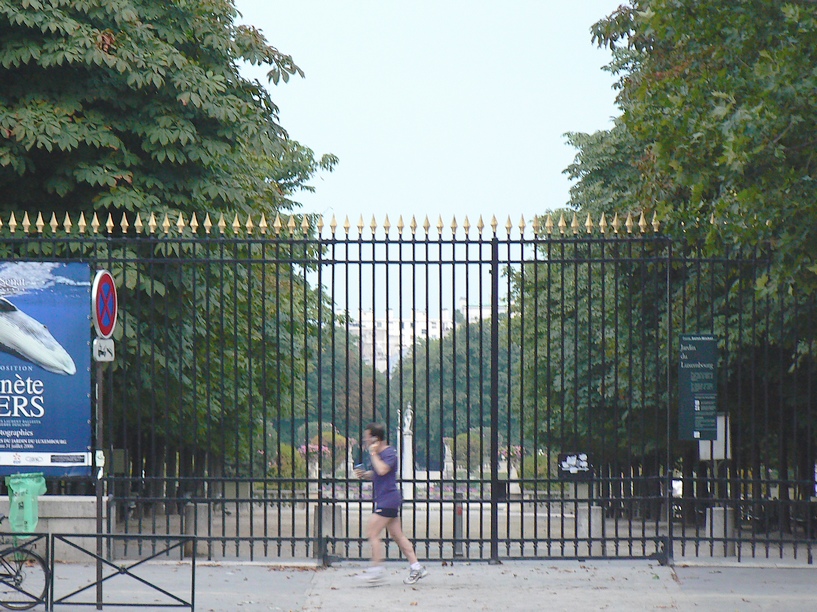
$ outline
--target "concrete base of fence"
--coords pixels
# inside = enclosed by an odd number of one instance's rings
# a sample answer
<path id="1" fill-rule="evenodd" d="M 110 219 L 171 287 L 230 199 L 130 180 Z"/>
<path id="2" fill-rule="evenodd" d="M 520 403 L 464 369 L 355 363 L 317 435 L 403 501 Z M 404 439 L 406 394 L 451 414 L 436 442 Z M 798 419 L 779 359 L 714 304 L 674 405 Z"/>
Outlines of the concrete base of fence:
<path id="1" fill-rule="evenodd" d="M 735 556 L 736 552 L 735 543 L 734 539 L 736 535 L 734 525 L 734 510 L 730 508 L 718 507 L 712 507 L 707 510 L 707 515 L 706 519 L 707 523 L 706 533 L 707 537 L 714 539 L 713 548 L 713 556 Z M 732 540 L 725 540 L 727 538 Z"/>
<path id="2" fill-rule="evenodd" d="M 588 506 L 583 504 L 578 506 L 576 513 L 576 536 L 578 540 L 596 538 L 601 539 L 603 534 L 603 509 L 599 506 Z M 601 541 L 591 542 L 590 549 L 592 555 L 602 555 L 604 552 L 604 546 Z"/>
<path id="3" fill-rule="evenodd" d="M 197 535 L 197 521 L 204 522 L 207 516 L 207 504 L 203 504 L 187 503 L 183 509 L 183 518 L 182 531 L 185 536 L 193 536 Z M 197 544 L 195 540 L 183 543 L 183 553 L 185 557 L 192 557 L 195 548 L 197 558 L 202 552 L 201 544 Z"/>
<path id="4" fill-rule="evenodd" d="M 319 507 L 315 507 L 313 514 L 313 524 L 312 535 L 316 538 L 320 537 L 329 538 L 339 537 L 344 535 L 343 513 L 341 507 L 337 504 L 324 504 Z M 314 549 L 318 551 L 322 548 L 318 546 Z"/>
<path id="5" fill-rule="evenodd" d="M 92 535 L 97 533 L 97 498 L 93 496 L 51 496 L 46 495 L 38 498 L 38 513 L 39 519 L 36 532 L 77 535 Z M 55 560 L 62 562 L 87 562 L 93 560 L 87 554 L 70 546 L 55 546 Z M 115 511 L 109 503 L 109 497 L 102 498 L 103 526 L 103 533 L 107 533 L 109 510 L 113 520 Z M 9 499 L 1 499 L 0 504 L 0 513 L 9 515 Z M 76 541 L 78 546 L 95 550 L 95 545 L 85 538 Z M 41 554 L 45 555 L 45 550 L 39 550 Z M 44 542 L 37 546 L 45 546 Z"/>

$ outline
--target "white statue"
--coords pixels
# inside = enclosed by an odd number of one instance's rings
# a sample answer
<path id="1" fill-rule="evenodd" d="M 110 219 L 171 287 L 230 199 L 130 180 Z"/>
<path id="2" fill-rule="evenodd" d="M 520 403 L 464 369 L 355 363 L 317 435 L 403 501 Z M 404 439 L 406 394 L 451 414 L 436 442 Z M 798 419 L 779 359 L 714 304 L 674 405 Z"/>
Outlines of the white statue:
<path id="1" fill-rule="evenodd" d="M 405 414 L 403 416 L 403 431 L 406 435 L 412 432 L 413 411 L 410 404 L 408 404 Z"/>

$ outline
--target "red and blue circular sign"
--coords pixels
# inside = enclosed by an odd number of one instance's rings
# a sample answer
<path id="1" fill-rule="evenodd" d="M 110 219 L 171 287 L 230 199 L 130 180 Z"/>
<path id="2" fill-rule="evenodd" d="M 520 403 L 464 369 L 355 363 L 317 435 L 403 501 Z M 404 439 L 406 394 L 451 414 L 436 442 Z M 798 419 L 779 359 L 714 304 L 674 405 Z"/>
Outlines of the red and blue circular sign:
<path id="1" fill-rule="evenodd" d="M 92 287 L 92 305 L 93 323 L 98 336 L 102 338 L 110 338 L 115 328 L 117 317 L 118 306 L 116 288 L 112 275 L 107 270 L 99 270 L 95 276 Z"/>

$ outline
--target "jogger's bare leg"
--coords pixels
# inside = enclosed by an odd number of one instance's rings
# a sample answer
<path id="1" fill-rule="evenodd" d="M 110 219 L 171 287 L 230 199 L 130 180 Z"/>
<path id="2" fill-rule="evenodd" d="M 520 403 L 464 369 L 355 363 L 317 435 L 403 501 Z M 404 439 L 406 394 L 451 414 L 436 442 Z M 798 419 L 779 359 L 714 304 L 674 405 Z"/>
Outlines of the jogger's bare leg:
<path id="1" fill-rule="evenodd" d="M 388 519 L 388 523 L 387 528 L 391 537 L 395 542 L 409 562 L 409 563 L 413 564 L 417 562 L 417 558 L 412 544 L 402 530 L 401 518 L 399 516 L 394 518 Z"/>
<path id="2" fill-rule="evenodd" d="M 383 548 L 380 535 L 391 519 L 376 514 L 372 514 L 367 525 L 367 536 L 370 543 L 372 554 L 371 559 L 372 565 L 378 566 L 382 563 L 383 557 Z"/>

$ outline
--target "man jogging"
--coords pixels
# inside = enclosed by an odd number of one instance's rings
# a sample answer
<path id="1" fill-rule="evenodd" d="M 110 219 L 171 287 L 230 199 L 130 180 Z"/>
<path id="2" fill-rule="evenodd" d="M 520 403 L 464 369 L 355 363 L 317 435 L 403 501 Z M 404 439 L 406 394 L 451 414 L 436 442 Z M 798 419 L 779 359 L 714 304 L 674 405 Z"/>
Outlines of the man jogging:
<path id="1" fill-rule="evenodd" d="M 383 546 L 380 534 L 387 528 L 390 535 L 410 563 L 410 571 L 403 583 L 413 584 L 427 575 L 427 570 L 418 562 L 413 546 L 403 532 L 400 517 L 400 510 L 402 503 L 402 494 L 396 483 L 398 460 L 396 450 L 385 443 L 385 431 L 382 425 L 372 423 L 367 426 L 364 432 L 364 446 L 368 448 L 372 466 L 372 470 L 355 469 L 355 475 L 361 479 L 369 479 L 373 481 L 373 490 L 374 509 L 367 526 L 367 535 L 372 549 L 371 566 L 359 576 L 369 583 L 380 583 L 383 578 Z"/>

